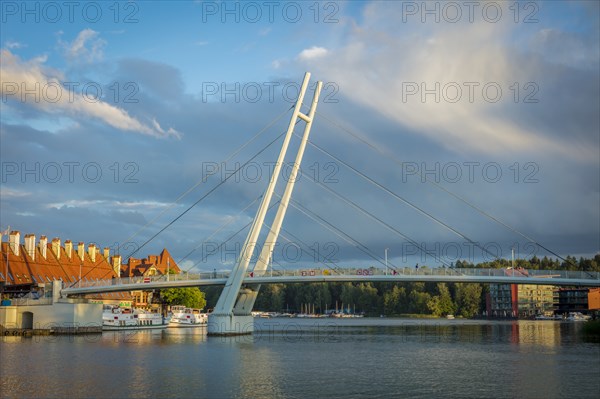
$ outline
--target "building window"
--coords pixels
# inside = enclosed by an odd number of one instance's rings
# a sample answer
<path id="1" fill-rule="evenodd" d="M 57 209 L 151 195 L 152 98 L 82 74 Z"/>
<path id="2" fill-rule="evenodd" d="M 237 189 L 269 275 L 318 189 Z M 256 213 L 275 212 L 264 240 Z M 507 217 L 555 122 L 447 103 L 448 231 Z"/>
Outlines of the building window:
<path id="1" fill-rule="evenodd" d="M 1 271 L 0 273 L 0 277 L 4 280 L 5 280 L 5 277 Z"/>
<path id="2" fill-rule="evenodd" d="M 36 279 L 32 274 L 31 277 L 33 281 L 33 282 L 37 283 L 37 280 Z"/>
<path id="3" fill-rule="evenodd" d="M 48 282 L 52 282 L 52 281 L 49 276 L 46 276 L 46 278 Z"/>
<path id="4" fill-rule="evenodd" d="M 9 272 L 8 271 L 8 275 L 11 280 L 14 281 L 14 279 L 11 273 Z"/>

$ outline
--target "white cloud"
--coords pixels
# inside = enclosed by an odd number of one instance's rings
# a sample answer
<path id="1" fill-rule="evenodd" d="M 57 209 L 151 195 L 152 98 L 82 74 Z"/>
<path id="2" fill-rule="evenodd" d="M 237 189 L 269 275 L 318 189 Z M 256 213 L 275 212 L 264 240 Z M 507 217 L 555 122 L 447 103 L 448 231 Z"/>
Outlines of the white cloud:
<path id="1" fill-rule="evenodd" d="M 89 28 L 81 31 L 75 39 L 71 43 L 61 42 L 65 50 L 66 57 L 71 60 L 75 61 L 92 62 L 102 60 L 103 56 L 103 49 L 107 42 L 100 38 L 99 37 L 99 33 Z"/>
<path id="2" fill-rule="evenodd" d="M 314 46 L 313 47 L 306 49 L 302 50 L 298 55 L 298 59 L 302 61 L 306 61 L 318 58 L 320 58 L 328 54 L 328 50 L 322 47 Z"/>
<path id="3" fill-rule="evenodd" d="M 67 201 L 48 204 L 45 208 L 54 208 L 59 209 L 64 207 L 69 208 L 78 208 L 103 207 L 107 209 L 151 209 L 164 208 L 169 206 L 172 204 L 153 201 L 128 201 L 106 200 L 67 200 Z"/>
<path id="4" fill-rule="evenodd" d="M 164 130 L 155 119 L 146 124 L 131 116 L 125 110 L 97 99 L 90 102 L 90 98 L 71 91 L 60 82 L 63 78 L 61 73 L 45 67 L 46 57 L 40 57 L 27 61 L 23 61 L 8 50 L 3 49 L 0 53 L 1 57 L 0 73 L 2 85 L 0 93 L 4 99 L 10 98 L 22 102 L 49 113 L 65 114 L 73 118 L 94 118 L 120 130 L 136 132 L 156 137 L 172 137 L 180 138 L 180 133 L 171 128 Z M 33 87 L 36 95 L 29 94 Z M 24 89 L 29 91 L 25 94 Z"/>
<path id="5" fill-rule="evenodd" d="M 539 78 L 540 74 L 535 63 L 520 63 L 516 53 L 506 45 L 512 34 L 515 24 L 481 22 L 458 24 L 412 24 L 405 29 L 399 29 L 395 21 L 401 20 L 400 7 L 388 2 L 377 2 L 367 6 L 360 26 L 352 30 L 339 49 L 329 51 L 318 47 L 305 50 L 298 57 L 324 78 L 337 83 L 343 93 L 355 101 L 377 111 L 400 124 L 428 137 L 457 152 L 470 151 L 487 154 L 542 151 L 581 160 L 597 160 L 597 148 L 549 136 L 546 132 L 519 124 L 507 109 L 515 106 L 511 85 L 519 81 L 521 85 Z M 430 91 L 436 84 L 440 84 L 439 94 L 445 85 L 457 83 L 463 91 L 460 100 L 454 103 L 443 98 L 436 100 L 433 94 L 422 98 L 423 86 Z M 482 89 L 487 83 L 498 84 L 502 90 L 501 100 L 496 103 L 485 100 Z M 477 84 L 474 101 L 469 101 L 469 81 Z M 419 90 L 416 95 L 403 96 L 412 84 L 416 84 Z M 537 105 L 521 103 L 517 107 L 533 109 Z"/>
<path id="6" fill-rule="evenodd" d="M 267 27 L 259 30 L 258 34 L 260 35 L 258 36 L 265 36 L 269 34 L 273 28 Z"/>
<path id="7" fill-rule="evenodd" d="M 0 187 L 0 196 L 4 199 L 15 198 L 19 198 L 26 197 L 31 195 L 31 193 L 16 189 L 12 189 L 4 187 Z"/>
<path id="8" fill-rule="evenodd" d="M 26 47 L 27 46 L 19 42 L 13 41 L 6 41 L 5 43 L 5 47 L 9 49 L 18 49 L 24 47 Z"/>

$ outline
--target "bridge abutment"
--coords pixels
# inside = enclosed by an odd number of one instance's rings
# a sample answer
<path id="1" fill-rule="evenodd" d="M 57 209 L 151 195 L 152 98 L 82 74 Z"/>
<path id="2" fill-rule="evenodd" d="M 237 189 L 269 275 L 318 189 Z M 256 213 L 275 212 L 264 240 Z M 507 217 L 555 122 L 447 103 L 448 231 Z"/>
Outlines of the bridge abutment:
<path id="1" fill-rule="evenodd" d="M 254 330 L 254 321 L 252 315 L 236 315 L 232 313 L 218 314 L 220 313 L 212 313 L 208 315 L 207 332 L 208 335 L 219 336 L 251 335 Z"/>

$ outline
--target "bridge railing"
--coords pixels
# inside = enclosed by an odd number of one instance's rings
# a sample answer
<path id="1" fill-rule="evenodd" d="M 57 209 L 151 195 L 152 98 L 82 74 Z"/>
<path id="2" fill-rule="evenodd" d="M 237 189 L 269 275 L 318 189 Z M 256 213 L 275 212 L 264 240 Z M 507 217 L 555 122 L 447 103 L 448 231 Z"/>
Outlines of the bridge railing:
<path id="1" fill-rule="evenodd" d="M 514 277 L 523 279 L 523 284 L 526 284 L 528 278 L 553 278 L 587 280 L 600 280 L 600 273 L 587 271 L 569 271 L 565 270 L 557 271 L 546 270 L 514 269 L 444 268 L 434 268 L 424 267 L 414 268 L 410 267 L 390 269 L 370 267 L 368 268 L 342 268 L 332 269 L 304 268 L 283 270 L 268 270 L 260 275 L 266 277 L 315 276 L 365 276 L 365 280 L 370 276 L 396 275 L 413 276 L 477 276 L 500 277 Z M 230 272 L 214 272 L 188 273 L 174 274 L 167 276 L 163 275 L 142 277 L 118 278 L 99 280 L 79 281 L 72 288 L 95 287 L 104 287 L 112 285 L 140 285 L 139 289 L 143 289 L 143 285 L 148 283 L 165 282 L 191 281 L 217 279 L 227 279 Z M 249 271 L 246 277 L 249 279 L 260 276 Z"/>
<path id="2" fill-rule="evenodd" d="M 229 272 L 203 272 L 201 273 L 192 273 L 170 274 L 167 279 L 166 275 L 149 276 L 123 277 L 117 278 L 79 281 L 69 288 L 99 287 L 103 287 L 113 285 L 122 285 L 139 284 L 161 282 L 168 282 L 199 280 L 220 279 L 229 277 Z"/>
<path id="3" fill-rule="evenodd" d="M 291 276 L 318 276 L 347 275 L 355 276 L 392 275 L 433 276 L 476 276 L 499 277 L 510 277 L 523 278 L 525 283 L 527 278 L 555 278 L 589 280 L 600 280 L 600 273 L 588 271 L 573 271 L 563 270 L 559 271 L 547 270 L 515 269 L 510 268 L 506 269 L 457 268 L 434 268 L 424 267 L 414 268 L 410 267 L 391 269 L 371 267 L 367 268 L 309 269 L 280 270 L 266 271 L 262 276 L 284 277 Z M 248 272 L 247 277 L 253 277 L 252 272 Z"/>

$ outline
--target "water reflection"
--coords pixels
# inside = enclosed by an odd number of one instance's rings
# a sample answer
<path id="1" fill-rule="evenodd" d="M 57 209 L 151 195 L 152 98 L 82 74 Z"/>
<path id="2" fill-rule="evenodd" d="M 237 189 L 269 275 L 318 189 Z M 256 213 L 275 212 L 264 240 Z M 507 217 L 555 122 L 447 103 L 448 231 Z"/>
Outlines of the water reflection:
<path id="1" fill-rule="evenodd" d="M 24 337 L 3 337 L 0 346 L 0 391 L 6 397 L 217 397 L 334 397 L 346 398 L 403 396 L 420 397 L 559 397 L 563 396 L 595 397 L 600 389 L 600 345 L 586 342 L 578 334 L 581 325 L 548 321 L 500 321 L 380 319 L 336 320 L 258 319 L 255 336 L 207 337 L 204 328 L 113 332 L 87 336 Z"/>
<path id="2" fill-rule="evenodd" d="M 279 372 L 282 367 L 281 362 L 281 353 L 267 346 L 256 346 L 246 343 L 240 344 L 240 361 L 244 366 L 241 371 L 239 391 L 235 397 L 246 397 L 248 392 L 252 392 L 252 397 L 263 398 L 280 397 L 284 396 L 285 390 L 284 381 Z"/>

